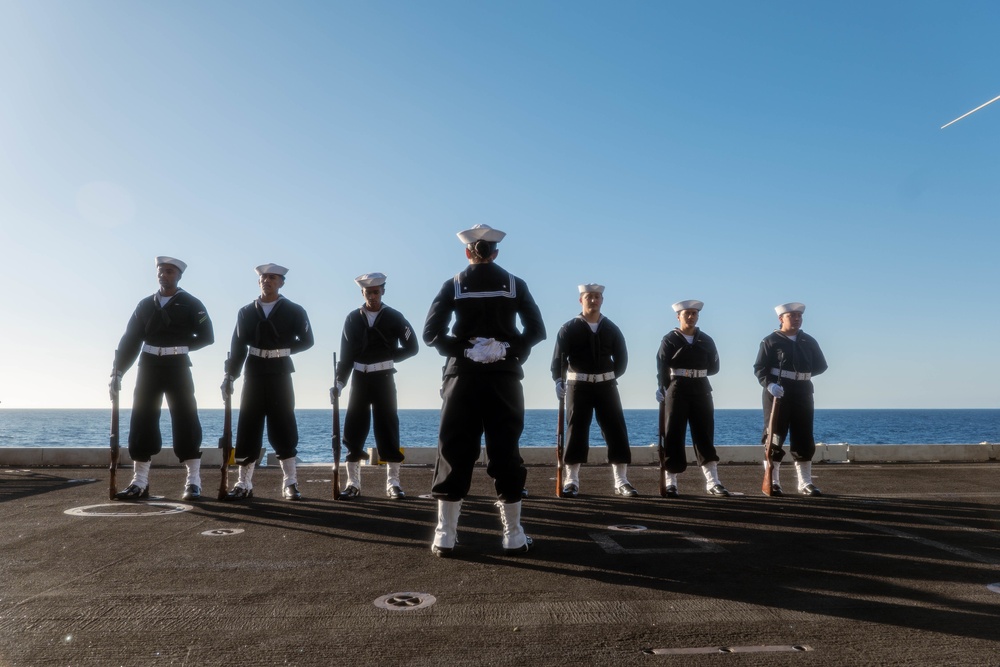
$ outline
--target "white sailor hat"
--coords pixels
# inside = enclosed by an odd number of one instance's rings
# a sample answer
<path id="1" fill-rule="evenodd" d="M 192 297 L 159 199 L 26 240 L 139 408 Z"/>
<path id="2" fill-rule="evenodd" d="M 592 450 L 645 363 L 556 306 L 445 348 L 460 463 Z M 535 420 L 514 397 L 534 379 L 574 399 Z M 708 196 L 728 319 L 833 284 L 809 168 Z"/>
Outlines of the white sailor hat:
<path id="1" fill-rule="evenodd" d="M 784 314 L 792 312 L 803 313 L 806 307 L 805 304 L 798 302 L 791 302 L 779 305 L 774 308 L 775 312 L 779 317 Z"/>
<path id="2" fill-rule="evenodd" d="M 186 270 L 187 264 L 178 259 L 166 256 L 157 256 L 155 259 L 155 264 L 157 267 L 162 264 L 167 264 L 175 266 L 182 273 Z"/>
<path id="3" fill-rule="evenodd" d="M 470 229 L 457 233 L 458 238 L 462 243 L 467 245 L 482 240 L 494 243 L 500 242 L 507 234 L 499 230 L 494 229 L 487 225 L 482 224 L 478 224 Z"/>
<path id="4" fill-rule="evenodd" d="M 692 309 L 700 312 L 703 309 L 704 303 L 698 300 L 684 300 L 676 303 L 672 305 L 672 309 L 676 312 Z"/>
<path id="5" fill-rule="evenodd" d="M 355 282 L 362 288 L 377 287 L 383 285 L 386 281 L 387 276 L 385 274 L 378 272 L 368 273 L 355 278 Z"/>
<path id="6" fill-rule="evenodd" d="M 606 286 L 594 283 L 589 284 L 582 284 L 578 285 L 578 289 L 580 294 L 589 293 L 594 293 L 603 294 Z"/>
<path id="7" fill-rule="evenodd" d="M 255 267 L 255 270 L 258 275 L 272 274 L 284 277 L 288 271 L 288 269 L 282 266 L 272 263 L 267 263 Z"/>

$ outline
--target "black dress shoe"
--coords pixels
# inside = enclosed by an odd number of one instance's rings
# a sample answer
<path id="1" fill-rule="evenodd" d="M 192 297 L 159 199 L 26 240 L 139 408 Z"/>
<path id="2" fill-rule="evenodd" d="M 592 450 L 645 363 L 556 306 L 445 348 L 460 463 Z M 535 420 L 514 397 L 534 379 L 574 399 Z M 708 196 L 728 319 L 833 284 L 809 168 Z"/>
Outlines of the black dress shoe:
<path id="1" fill-rule="evenodd" d="M 302 495 L 299 491 L 296 484 L 291 484 L 284 487 L 282 493 L 282 497 L 286 500 L 294 501 L 298 501 L 302 500 Z"/>
<path id="2" fill-rule="evenodd" d="M 407 496 L 400 486 L 394 485 L 386 489 L 386 494 L 388 498 L 395 499 L 403 499 Z"/>
<path id="3" fill-rule="evenodd" d="M 123 490 L 115 494 L 115 500 L 132 501 L 149 498 L 149 487 L 142 488 L 134 484 L 131 484 Z"/>
<path id="4" fill-rule="evenodd" d="M 523 554 L 528 552 L 533 544 L 533 540 L 530 536 L 526 536 L 526 541 L 524 545 L 520 547 L 516 548 L 506 548 L 503 550 L 505 555 L 510 556 L 515 556 Z"/>
<path id="5" fill-rule="evenodd" d="M 771 489 L 772 490 L 771 497 L 778 497 L 783 496 L 783 492 L 779 484 L 772 484 Z"/>
<path id="6" fill-rule="evenodd" d="M 361 493 L 359 488 L 353 485 L 349 485 L 340 493 L 340 499 L 345 500 L 354 499 L 360 497 Z"/>
<path id="7" fill-rule="evenodd" d="M 253 499 L 253 490 L 242 487 L 236 486 L 225 496 L 224 500 L 229 501 L 238 501 Z"/>
<path id="8" fill-rule="evenodd" d="M 626 483 L 621 485 L 615 489 L 615 494 L 624 497 L 636 497 L 639 495 L 636 489 L 629 483 Z"/>
<path id="9" fill-rule="evenodd" d="M 442 546 L 432 545 L 431 552 L 436 556 L 442 558 L 450 558 L 453 554 L 454 549 Z"/>
<path id="10" fill-rule="evenodd" d="M 817 497 L 822 495 L 821 491 L 814 485 L 810 483 L 800 490 L 800 494 L 808 496 Z"/>
<path id="11" fill-rule="evenodd" d="M 665 497 L 670 498 L 679 498 L 678 490 L 676 486 L 671 484 L 666 487 L 665 492 Z"/>
<path id="12" fill-rule="evenodd" d="M 708 490 L 708 494 L 715 496 L 723 496 L 727 497 L 731 495 L 728 491 L 722 484 L 716 484 Z"/>
<path id="13" fill-rule="evenodd" d="M 201 488 L 194 484 L 188 484 L 185 488 L 182 497 L 183 500 L 199 500 L 201 497 Z"/>
<path id="14" fill-rule="evenodd" d="M 579 489 L 577 485 L 571 483 L 563 486 L 561 495 L 565 498 L 577 498 L 579 493 Z"/>

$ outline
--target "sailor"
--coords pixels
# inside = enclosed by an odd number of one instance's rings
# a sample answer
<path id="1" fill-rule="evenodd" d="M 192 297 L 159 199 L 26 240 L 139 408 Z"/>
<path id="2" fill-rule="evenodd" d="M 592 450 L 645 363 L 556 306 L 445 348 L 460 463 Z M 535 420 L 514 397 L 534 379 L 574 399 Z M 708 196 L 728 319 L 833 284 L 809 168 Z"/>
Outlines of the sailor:
<path id="1" fill-rule="evenodd" d="M 521 499 L 527 473 L 518 446 L 524 423 L 523 365 L 533 346 L 546 338 L 543 320 L 525 282 L 494 263 L 498 253 L 497 245 L 506 233 L 482 224 L 458 233 L 459 240 L 464 244 L 469 266 L 444 284 L 431 305 L 423 330 L 423 341 L 446 357 L 437 457 L 432 492 L 438 503 L 438 519 L 431 551 L 442 558 L 451 554 L 457 541 L 457 525 L 462 502 L 470 490 L 474 464 L 479 459 L 484 432 L 488 460 L 487 473 L 494 481 L 503 529 L 502 547 L 507 555 L 529 551 L 532 542 L 521 526 Z M 523 329 L 519 331 L 516 322 L 519 317 Z"/>
<path id="2" fill-rule="evenodd" d="M 628 433 L 616 380 L 626 372 L 628 357 L 625 339 L 620 329 L 601 313 L 604 297 L 605 286 L 594 283 L 578 285 L 581 313 L 563 325 L 558 333 L 551 365 L 552 377 L 556 383 L 556 395 L 559 400 L 566 399 L 567 439 L 564 458 L 565 470 L 562 497 L 576 498 L 580 488 L 579 467 L 588 460 L 590 426 L 595 415 L 607 446 L 608 459 L 612 466 L 615 495 L 634 498 L 639 493 L 627 479 L 627 467 L 631 460 Z M 561 374 L 564 363 L 566 370 L 565 382 Z"/>
<path id="3" fill-rule="evenodd" d="M 344 499 L 358 498 L 361 492 L 360 461 L 369 457 L 363 450 L 370 426 L 374 421 L 374 436 L 379 458 L 387 463 L 386 495 L 394 500 L 406 497 L 401 485 L 399 472 L 404 456 L 400 448 L 399 421 L 397 411 L 397 394 L 394 380 L 395 364 L 416 355 L 419 344 L 410 324 L 400 312 L 382 303 L 387 275 L 375 272 L 360 276 L 354 280 L 361 288 L 364 304 L 347 315 L 343 330 L 335 386 L 331 388 L 332 396 L 339 396 L 353 370 L 353 377 L 345 421 L 343 442 L 347 449 L 347 485 L 340 497 Z"/>
<path id="4" fill-rule="evenodd" d="M 296 462 L 298 431 L 294 411 L 294 394 L 291 375 L 294 371 L 291 355 L 308 349 L 314 345 L 313 333 L 305 310 L 279 293 L 285 282 L 287 268 L 273 263 L 256 266 L 261 296 L 239 310 L 231 342 L 230 355 L 222 387 L 223 397 L 233 394 L 235 380 L 245 371 L 240 404 L 234 460 L 239 464 L 238 480 L 226 497 L 230 502 L 253 498 L 253 470 L 261 453 L 265 421 L 269 441 L 279 461 L 283 475 L 282 498 L 296 502 L 302 499 L 297 483 Z"/>
<path id="5" fill-rule="evenodd" d="M 161 451 L 162 441 L 159 425 L 162 401 L 165 395 L 170 412 L 174 452 L 187 470 L 182 499 L 199 500 L 202 486 L 200 474 L 202 431 L 198 415 L 189 353 L 212 344 L 214 340 L 213 326 L 203 303 L 179 287 L 178 283 L 187 266 L 182 260 L 160 255 L 154 259 L 159 287 L 157 292 L 139 302 L 119 343 L 110 388 L 113 400 L 121 390 L 121 377 L 138 358 L 138 373 L 134 393 L 128 440 L 128 452 L 133 461 L 134 473 L 131 483 L 114 497 L 119 500 L 137 500 L 149 497 L 149 474 L 152 456 Z"/>
<path id="6" fill-rule="evenodd" d="M 662 338 L 657 357 L 657 401 L 665 403 L 666 421 L 665 427 L 664 460 L 667 477 L 666 484 L 666 497 L 678 498 L 677 474 L 686 471 L 685 436 L 689 424 L 696 459 L 704 474 L 706 491 L 713 496 L 730 496 L 729 492 L 720 482 L 717 469 L 719 459 L 714 444 L 714 406 L 709 376 L 717 374 L 720 368 L 719 356 L 713 339 L 699 329 L 697 325 L 704 302 L 696 300 L 685 300 L 672 305 L 679 324 Z"/>
<path id="7" fill-rule="evenodd" d="M 790 302 L 774 307 L 781 327 L 762 340 L 754 367 L 754 372 L 763 389 L 762 396 L 764 420 L 764 434 L 761 442 L 766 444 L 768 419 L 775 399 L 780 399 L 774 422 L 774 437 L 776 448 L 772 452 L 771 495 L 778 496 L 782 495 L 779 479 L 780 462 L 784 456 L 783 444 L 787 434 L 798 478 L 798 491 L 804 495 L 819 496 L 822 492 L 812 483 L 811 462 L 816 449 L 813 433 L 814 409 L 813 384 L 811 378 L 828 370 L 827 362 L 816 340 L 801 330 L 805 304 L 797 302 Z"/>

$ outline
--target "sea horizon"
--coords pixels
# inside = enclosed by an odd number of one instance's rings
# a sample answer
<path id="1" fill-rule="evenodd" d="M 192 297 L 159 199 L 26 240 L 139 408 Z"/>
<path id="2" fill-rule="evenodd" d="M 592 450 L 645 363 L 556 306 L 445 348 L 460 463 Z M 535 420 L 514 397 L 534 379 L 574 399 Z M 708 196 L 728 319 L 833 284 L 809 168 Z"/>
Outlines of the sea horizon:
<path id="1" fill-rule="evenodd" d="M 825 408 L 816 410 L 814 434 L 817 443 L 865 445 L 958 444 L 1000 443 L 1000 409 L 978 408 L 949 408 L 931 409 L 909 408 L 887 409 L 871 408 L 859 409 Z M 0 447 L 109 447 L 110 411 L 92 408 L 8 408 L 0 410 Z M 301 409 L 296 411 L 299 433 L 299 458 L 305 462 L 329 461 L 332 430 L 332 411 L 328 409 Z M 762 409 L 716 409 L 715 444 L 720 447 L 759 444 L 763 427 Z M 436 409 L 400 409 L 401 446 L 405 448 L 436 447 L 440 412 Z M 557 411 L 553 409 L 527 409 L 525 415 L 525 425 L 520 442 L 521 447 L 551 447 L 555 442 Z M 632 447 L 645 447 L 658 440 L 657 409 L 625 409 L 625 415 Z M 216 448 L 222 430 L 223 409 L 199 409 L 203 433 L 202 449 Z M 164 449 L 171 448 L 171 435 L 168 410 L 161 413 L 161 429 Z M 119 424 L 121 445 L 127 444 L 130 409 L 122 409 Z M 594 447 L 605 444 L 594 420 L 589 440 Z M 364 447 L 374 447 L 373 437 L 370 433 Z M 234 429 L 237 423 L 238 410 L 234 410 Z"/>

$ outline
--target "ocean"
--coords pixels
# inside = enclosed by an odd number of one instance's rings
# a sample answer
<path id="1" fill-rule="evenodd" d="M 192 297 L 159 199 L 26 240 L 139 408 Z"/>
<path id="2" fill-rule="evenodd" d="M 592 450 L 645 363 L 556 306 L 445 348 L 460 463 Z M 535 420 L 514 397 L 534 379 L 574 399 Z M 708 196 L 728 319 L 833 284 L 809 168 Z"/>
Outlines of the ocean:
<path id="1" fill-rule="evenodd" d="M 816 411 L 815 434 L 817 442 L 862 445 L 895 444 L 970 444 L 1000 442 L 1000 410 L 991 409 L 943 410 L 886 410 L 822 409 Z M 30 410 L 4 409 L 0 412 L 0 447 L 107 447 L 110 424 L 110 410 Z M 299 456 L 303 462 L 331 462 L 332 415 L 330 410 L 297 410 L 300 435 Z M 763 427 L 761 410 L 720 410 L 716 410 L 716 444 L 721 446 L 757 444 Z M 439 410 L 400 410 L 401 440 L 404 447 L 436 447 Z M 554 446 L 557 415 L 556 410 L 527 410 L 521 447 Z M 634 446 L 646 446 L 657 441 L 657 410 L 625 410 L 631 442 Z M 200 410 L 204 435 L 203 448 L 216 447 L 222 428 L 223 410 Z M 122 447 L 126 444 L 130 411 L 122 409 L 120 427 Z M 161 424 L 165 448 L 170 448 L 170 428 L 167 413 L 164 409 Z M 595 423 L 592 429 L 591 444 L 601 446 L 603 442 Z M 375 446 L 370 434 L 366 447 Z"/>

